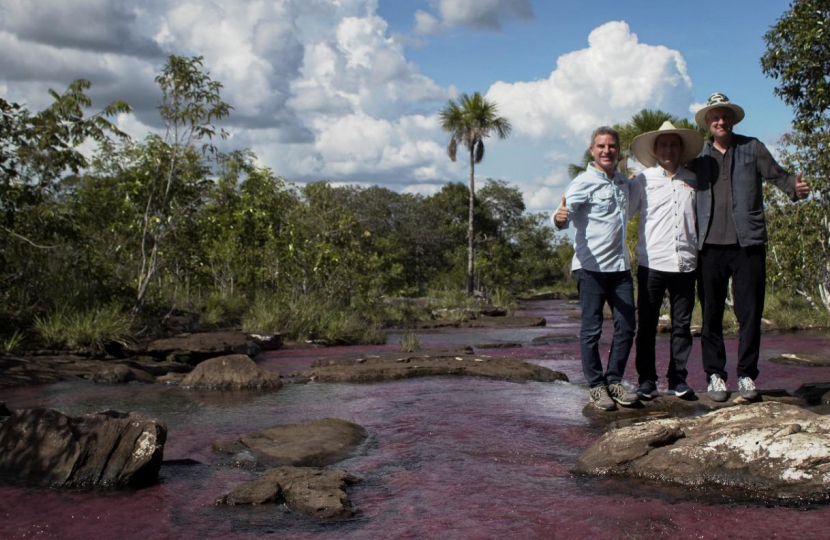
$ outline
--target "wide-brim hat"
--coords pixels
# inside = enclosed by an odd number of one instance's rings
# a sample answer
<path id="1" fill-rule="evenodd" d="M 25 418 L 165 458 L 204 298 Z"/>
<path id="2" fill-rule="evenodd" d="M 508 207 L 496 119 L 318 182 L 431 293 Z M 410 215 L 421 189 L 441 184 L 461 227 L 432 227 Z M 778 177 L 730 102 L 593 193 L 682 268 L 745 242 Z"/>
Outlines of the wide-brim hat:
<path id="1" fill-rule="evenodd" d="M 703 146 L 703 137 L 698 131 L 690 129 L 683 129 L 677 128 L 669 121 L 665 121 L 658 130 L 645 133 L 635 137 L 631 145 L 631 149 L 639 163 L 647 167 L 652 167 L 656 164 L 657 159 L 654 153 L 654 145 L 657 138 L 661 135 L 675 134 L 681 138 L 683 145 L 683 153 L 680 159 L 680 165 L 684 165 L 696 157 L 700 152 Z"/>
<path id="2" fill-rule="evenodd" d="M 706 114 L 712 109 L 720 107 L 724 107 L 732 110 L 735 113 L 734 124 L 736 124 L 743 120 L 745 113 L 741 107 L 729 101 L 728 97 L 721 93 L 713 93 L 708 99 L 706 105 L 695 114 L 695 120 L 698 126 L 704 129 L 710 129 L 706 121 Z"/>

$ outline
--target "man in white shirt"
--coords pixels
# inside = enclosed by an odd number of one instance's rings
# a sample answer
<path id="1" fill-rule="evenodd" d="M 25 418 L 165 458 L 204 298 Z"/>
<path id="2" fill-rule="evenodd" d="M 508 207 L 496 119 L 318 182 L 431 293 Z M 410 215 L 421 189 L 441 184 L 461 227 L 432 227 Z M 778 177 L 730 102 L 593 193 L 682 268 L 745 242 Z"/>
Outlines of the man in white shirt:
<path id="1" fill-rule="evenodd" d="M 697 261 L 696 192 L 696 175 L 682 166 L 696 157 L 704 144 L 700 132 L 689 129 L 678 129 L 668 120 L 659 129 L 636 137 L 631 145 L 638 162 L 648 167 L 631 182 L 629 216 L 640 213 L 638 248 L 638 327 L 636 339 L 636 366 L 639 378 L 638 396 L 643 399 L 652 399 L 658 395 L 655 355 L 655 339 L 658 321 L 665 293 L 669 292 L 672 324 L 669 367 L 667 376 L 669 391 L 680 397 L 691 397 L 694 393 L 686 382 L 687 371 L 685 367 L 692 348 L 690 325 L 694 304 Z"/>
<path id="2" fill-rule="evenodd" d="M 630 182 L 616 170 L 620 149 L 619 135 L 614 129 L 604 126 L 593 131 L 589 150 L 595 161 L 568 186 L 562 205 L 553 216 L 554 225 L 560 230 L 567 227 L 572 220 L 576 231 L 574 243 L 575 253 L 572 263 L 572 271 L 576 280 L 582 309 L 580 339 L 582 368 L 590 389 L 590 403 L 602 410 L 615 410 L 617 404 L 628 406 L 639 402 L 637 395 L 626 388 L 621 382 L 634 337 L 635 315 L 633 284 L 625 235 Z M 612 309 L 615 329 L 613 342 L 605 371 L 599 353 L 599 342 L 602 330 L 603 310 L 606 301 Z"/>

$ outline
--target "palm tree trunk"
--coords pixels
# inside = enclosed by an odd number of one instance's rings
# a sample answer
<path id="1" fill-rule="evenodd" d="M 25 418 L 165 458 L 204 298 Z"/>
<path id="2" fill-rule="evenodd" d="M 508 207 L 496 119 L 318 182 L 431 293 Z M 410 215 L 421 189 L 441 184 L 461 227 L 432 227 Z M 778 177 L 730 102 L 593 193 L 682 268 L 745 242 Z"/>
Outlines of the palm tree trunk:
<path id="1" fill-rule="evenodd" d="M 474 289 L 474 266 L 475 256 L 474 233 L 474 166 L 475 162 L 474 155 L 474 144 L 470 146 L 470 167 L 469 196 L 470 194 L 469 205 L 468 232 L 468 258 L 467 281 L 467 289 L 468 295 L 472 296 Z"/>

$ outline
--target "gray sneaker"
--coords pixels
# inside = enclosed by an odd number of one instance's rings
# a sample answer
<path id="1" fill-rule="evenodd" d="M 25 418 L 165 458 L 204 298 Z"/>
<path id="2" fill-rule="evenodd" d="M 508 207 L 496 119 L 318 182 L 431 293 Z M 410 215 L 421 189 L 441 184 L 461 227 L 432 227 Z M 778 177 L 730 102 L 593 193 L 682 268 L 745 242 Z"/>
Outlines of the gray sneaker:
<path id="1" fill-rule="evenodd" d="M 738 386 L 741 397 L 747 400 L 751 401 L 757 399 L 759 395 L 754 384 L 754 381 L 749 377 L 739 377 L 738 382 Z"/>
<path id="2" fill-rule="evenodd" d="M 613 383 L 608 386 L 608 392 L 613 400 L 620 405 L 627 406 L 633 405 L 639 403 L 639 398 L 636 393 L 632 392 L 620 383 Z"/>
<path id="3" fill-rule="evenodd" d="M 599 386 L 590 389 L 589 393 L 590 395 L 590 402 L 599 409 L 605 411 L 612 411 L 616 409 L 616 405 L 609 394 L 607 386 Z"/>
<path id="4" fill-rule="evenodd" d="M 710 382 L 707 389 L 709 397 L 716 402 L 724 402 L 728 400 L 726 382 L 717 374 L 712 374 L 710 377 Z"/>

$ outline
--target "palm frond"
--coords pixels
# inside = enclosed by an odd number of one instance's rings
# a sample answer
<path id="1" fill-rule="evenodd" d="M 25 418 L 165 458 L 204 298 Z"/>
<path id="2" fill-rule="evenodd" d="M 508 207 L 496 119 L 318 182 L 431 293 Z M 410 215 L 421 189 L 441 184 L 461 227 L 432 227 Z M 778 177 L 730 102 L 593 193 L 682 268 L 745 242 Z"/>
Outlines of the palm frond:
<path id="1" fill-rule="evenodd" d="M 475 146 L 474 157 L 474 161 L 476 164 L 481 163 L 484 157 L 485 151 L 484 145 L 483 141 L 479 140 Z"/>
<path id="2" fill-rule="evenodd" d="M 457 142 L 455 137 L 451 137 L 449 143 L 447 147 L 447 153 L 452 162 L 455 162 L 457 157 Z"/>

